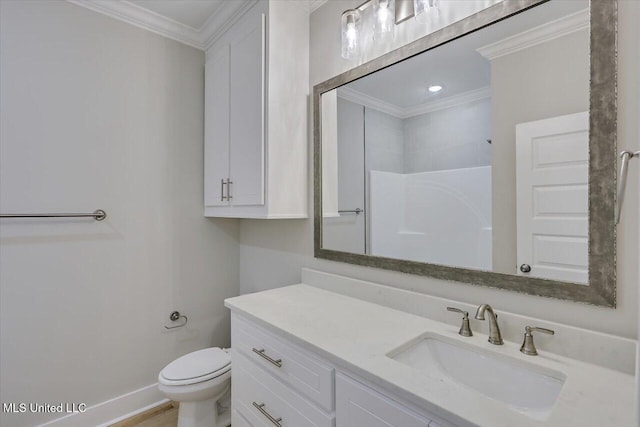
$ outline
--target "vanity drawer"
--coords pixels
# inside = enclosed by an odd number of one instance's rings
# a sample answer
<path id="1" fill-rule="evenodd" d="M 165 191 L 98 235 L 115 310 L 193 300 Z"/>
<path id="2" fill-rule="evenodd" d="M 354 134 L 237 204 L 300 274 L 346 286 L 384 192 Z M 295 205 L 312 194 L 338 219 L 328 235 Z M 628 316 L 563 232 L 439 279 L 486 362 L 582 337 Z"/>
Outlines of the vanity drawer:
<path id="1" fill-rule="evenodd" d="M 335 427 L 333 416 L 326 414 L 298 394 L 292 389 L 268 374 L 260 367 L 242 355 L 235 353 L 233 363 L 232 398 L 233 417 L 232 415 L 232 426 L 263 427 L 276 427 L 280 425 L 284 427 Z"/>
<path id="2" fill-rule="evenodd" d="M 234 351 L 242 354 L 262 368 L 281 380 L 328 411 L 332 411 L 334 407 L 334 370 L 331 366 L 321 362 L 298 347 L 279 338 L 244 319 L 234 315 L 232 319 L 232 347 Z"/>
<path id="3" fill-rule="evenodd" d="M 345 375 L 338 373 L 336 377 L 336 411 L 337 427 L 445 427 L 432 420 L 391 399 L 367 386 Z"/>

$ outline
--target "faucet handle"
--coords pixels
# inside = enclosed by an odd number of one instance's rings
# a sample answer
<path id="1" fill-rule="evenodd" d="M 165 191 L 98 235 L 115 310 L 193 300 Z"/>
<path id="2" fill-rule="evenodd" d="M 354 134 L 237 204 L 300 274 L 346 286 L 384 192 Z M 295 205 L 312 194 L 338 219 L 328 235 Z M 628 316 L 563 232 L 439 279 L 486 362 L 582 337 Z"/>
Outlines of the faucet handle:
<path id="1" fill-rule="evenodd" d="M 470 326 L 469 319 L 469 313 L 463 310 L 453 307 L 447 307 L 447 311 L 455 312 L 463 314 L 462 323 L 459 331 L 459 335 L 467 337 L 473 336 Z"/>
<path id="2" fill-rule="evenodd" d="M 538 354 L 536 348 L 534 344 L 532 332 L 539 332 L 551 335 L 555 335 L 554 331 L 549 329 L 537 327 L 525 326 L 524 340 L 520 350 L 523 354 L 534 356 Z"/>

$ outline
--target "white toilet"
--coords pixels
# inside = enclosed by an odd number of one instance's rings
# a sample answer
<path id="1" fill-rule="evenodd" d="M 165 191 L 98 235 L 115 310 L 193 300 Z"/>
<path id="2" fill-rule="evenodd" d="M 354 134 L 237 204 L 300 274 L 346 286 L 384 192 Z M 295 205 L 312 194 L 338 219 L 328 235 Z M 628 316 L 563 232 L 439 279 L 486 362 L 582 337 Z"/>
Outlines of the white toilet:
<path id="1" fill-rule="evenodd" d="M 228 350 L 215 347 L 193 352 L 185 355 L 168 364 L 158 375 L 158 388 L 166 397 L 179 403 L 178 427 L 228 427 L 231 423 L 231 412 L 229 406 L 229 400 L 231 381 L 231 360 Z"/>

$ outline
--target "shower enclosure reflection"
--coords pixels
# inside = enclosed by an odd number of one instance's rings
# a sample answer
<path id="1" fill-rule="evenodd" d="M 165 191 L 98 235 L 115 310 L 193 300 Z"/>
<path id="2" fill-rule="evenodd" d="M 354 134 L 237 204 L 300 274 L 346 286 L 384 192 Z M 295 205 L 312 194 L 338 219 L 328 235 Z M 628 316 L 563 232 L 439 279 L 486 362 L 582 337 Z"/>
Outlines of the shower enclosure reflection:
<path id="1" fill-rule="evenodd" d="M 322 94 L 321 99 L 322 170 L 322 249 L 578 283 L 588 284 L 589 4 L 586 0 L 552 1 Z"/>

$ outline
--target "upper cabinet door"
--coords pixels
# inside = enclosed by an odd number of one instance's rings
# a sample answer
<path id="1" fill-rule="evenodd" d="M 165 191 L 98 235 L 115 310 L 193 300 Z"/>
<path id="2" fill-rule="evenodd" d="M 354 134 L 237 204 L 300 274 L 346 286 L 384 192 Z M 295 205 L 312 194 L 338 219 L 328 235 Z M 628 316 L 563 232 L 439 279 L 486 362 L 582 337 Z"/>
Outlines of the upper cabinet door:
<path id="1" fill-rule="evenodd" d="M 227 180 L 229 176 L 229 102 L 230 56 L 229 45 L 225 44 L 219 47 L 211 56 L 205 66 L 205 143 L 204 147 L 205 165 L 204 198 L 205 206 L 225 206 L 229 204 L 227 196 Z"/>
<path id="2" fill-rule="evenodd" d="M 259 0 L 222 34 L 207 51 L 205 82 L 205 217 L 259 218 L 266 219 L 307 217 L 307 105 L 309 92 L 308 53 L 309 45 L 308 12 L 303 1 Z"/>
<path id="3" fill-rule="evenodd" d="M 257 19 L 245 21 L 243 30 L 231 43 L 230 52 L 230 154 L 229 189 L 230 203 L 235 206 L 264 204 L 264 165 L 265 137 L 264 127 L 265 85 L 265 58 L 266 52 L 265 41 L 266 19 L 264 14 Z"/>

